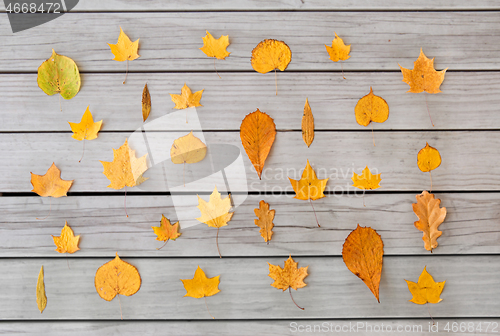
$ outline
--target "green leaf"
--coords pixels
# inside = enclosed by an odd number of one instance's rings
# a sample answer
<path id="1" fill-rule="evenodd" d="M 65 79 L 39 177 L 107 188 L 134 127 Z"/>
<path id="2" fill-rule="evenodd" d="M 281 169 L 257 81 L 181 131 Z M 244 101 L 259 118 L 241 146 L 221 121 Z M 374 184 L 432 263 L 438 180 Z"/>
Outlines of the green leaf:
<path id="1" fill-rule="evenodd" d="M 50 58 L 43 62 L 38 69 L 38 75 L 37 79 L 38 85 L 46 94 L 51 95 L 59 92 L 64 99 L 72 99 L 79 91 L 81 83 L 80 74 L 76 63 L 70 58 L 56 53 L 52 49 L 52 54 Z"/>

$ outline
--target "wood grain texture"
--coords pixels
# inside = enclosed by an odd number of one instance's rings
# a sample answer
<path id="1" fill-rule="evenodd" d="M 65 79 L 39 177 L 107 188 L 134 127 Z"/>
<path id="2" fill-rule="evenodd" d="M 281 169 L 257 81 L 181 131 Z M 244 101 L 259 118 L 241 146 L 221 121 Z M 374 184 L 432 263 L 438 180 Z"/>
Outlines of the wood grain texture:
<path id="1" fill-rule="evenodd" d="M 491 157 L 500 145 L 500 132 L 385 132 L 375 135 L 377 146 L 373 146 L 371 132 L 317 132 L 314 144 L 309 149 L 302 141 L 301 132 L 278 132 L 260 181 L 241 145 L 238 132 L 214 132 L 194 133 L 209 145 L 207 157 L 199 163 L 188 165 L 174 165 L 170 159 L 169 152 L 173 140 L 188 133 L 188 129 L 184 133 L 172 132 L 158 132 L 134 133 L 128 137 L 130 147 L 135 150 L 138 157 L 147 154 L 153 165 L 144 175 L 148 180 L 130 191 L 211 192 L 216 184 L 221 190 L 249 192 L 268 191 L 276 193 L 288 192 L 293 193 L 288 177 L 299 179 L 308 158 L 319 178 L 330 178 L 325 189 L 330 192 L 360 191 L 352 186 L 353 170 L 359 174 L 367 164 L 373 173 L 382 173 L 381 190 L 403 191 L 407 190 L 420 191 L 431 188 L 429 174 L 419 171 L 416 162 L 417 153 L 427 142 L 440 151 L 443 164 L 432 172 L 433 190 L 500 190 L 500 167 Z M 0 157 L 2 161 L 0 187 L 0 192 L 28 192 L 32 190 L 29 173 L 44 174 L 54 161 L 61 170 L 63 180 L 75 179 L 69 192 L 84 191 L 117 192 L 108 187 L 109 181 L 103 173 L 101 161 L 111 161 L 113 151 L 124 143 L 127 133 L 101 133 L 96 140 L 86 142 L 84 159 L 79 163 L 82 151 L 82 143 L 75 140 L 68 134 L 27 133 L 23 134 L 0 134 Z"/>
<path id="2" fill-rule="evenodd" d="M 0 257 L 110 257 L 118 250 L 122 256 L 173 257 L 218 256 L 215 241 L 215 230 L 195 220 L 199 215 L 197 195 L 176 195 L 172 196 L 127 196 L 127 210 L 129 217 L 125 217 L 123 196 L 70 197 L 53 200 L 52 209 L 49 216 L 49 200 L 38 197 L 0 197 Z M 318 229 L 309 203 L 294 199 L 291 195 L 271 196 L 249 195 L 234 211 L 233 219 L 219 232 L 219 245 L 223 256 L 288 256 L 291 252 L 295 256 L 341 255 L 342 246 L 346 237 L 358 224 L 374 228 L 383 238 L 385 255 L 430 255 L 424 248 L 422 233 L 412 225 L 417 219 L 410 205 L 415 202 L 415 196 L 406 194 L 383 195 L 365 195 L 364 200 L 360 197 L 346 196 L 330 196 L 314 204 L 321 227 Z M 446 254 L 500 254 L 500 231 L 499 222 L 500 195 L 496 193 L 474 194 L 439 193 L 435 195 L 442 200 L 441 206 L 447 207 L 447 218 L 440 228 L 444 234 L 438 239 L 439 247 L 433 250 L 433 255 Z M 254 223 L 255 215 L 253 209 L 257 208 L 260 200 L 265 200 L 276 213 L 274 221 L 273 238 L 268 246 L 259 234 L 259 228 Z M 81 235 L 79 246 L 81 250 L 70 256 L 56 252 L 51 235 L 59 236 L 66 220 L 77 235 Z M 179 220 L 182 236 L 174 241 L 169 241 L 162 250 L 156 251 L 163 243 L 156 240 L 151 226 L 158 226 L 162 213 L 173 222 Z M 48 216 L 43 222 L 34 218 Z"/>
<path id="3" fill-rule="evenodd" d="M 283 130 L 300 129 L 304 100 L 308 98 L 316 121 L 315 130 L 371 130 L 371 126 L 363 127 L 357 124 L 354 115 L 354 108 L 359 99 L 368 93 L 371 85 L 376 93 L 389 103 L 390 115 L 386 122 L 372 125 L 375 130 L 395 130 L 500 129 L 500 116 L 497 109 L 500 104 L 500 72 L 468 72 L 448 73 L 442 87 L 442 93 L 430 95 L 407 93 L 409 86 L 403 82 L 401 73 L 347 73 L 347 80 L 343 80 L 341 74 L 321 73 L 279 73 L 279 95 L 275 95 L 274 79 L 252 73 L 223 73 L 221 81 L 215 73 L 129 74 L 126 85 L 119 84 L 123 81 L 123 74 L 83 74 L 84 87 L 71 101 L 62 101 L 62 115 L 59 106 L 59 98 L 47 96 L 37 85 L 36 74 L 0 74 L 0 116 L 2 120 L 0 131 L 70 131 L 67 121 L 79 121 L 88 105 L 97 120 L 104 120 L 103 131 L 133 131 L 142 126 L 141 109 L 141 95 L 144 84 L 148 83 L 153 105 L 148 127 L 159 130 L 151 121 L 176 111 L 168 93 L 178 93 L 185 82 L 194 90 L 205 89 L 201 102 L 203 106 L 196 109 L 202 130 L 239 130 L 243 117 L 257 108 L 270 114 L 274 120 L 277 128 Z M 431 127 L 426 104 L 426 99 L 435 126 Z M 170 129 L 174 130 L 178 125 L 170 123 Z M 464 85 L 469 81 L 473 81 L 475 85 Z"/>
<path id="4" fill-rule="evenodd" d="M 344 70 L 399 70 L 398 64 L 411 69 L 422 47 L 428 57 L 436 57 L 435 66 L 439 70 L 447 67 L 451 70 L 499 70 L 500 66 L 497 55 L 500 51 L 500 29 L 498 25 L 498 12 L 350 12 L 341 13 L 325 12 L 257 12 L 141 13 L 69 13 L 55 20 L 38 27 L 13 34 L 7 20 L 0 21 L 0 37 L 4 46 L 0 52 L 0 72 L 36 72 L 40 64 L 50 56 L 52 47 L 57 53 L 73 58 L 81 71 L 108 71 L 125 73 L 125 63 L 115 61 L 107 43 L 116 43 L 120 25 L 133 41 L 140 38 L 139 51 L 140 57 L 129 64 L 129 71 L 213 71 L 213 60 L 205 56 L 201 50 L 202 38 L 208 29 L 214 36 L 229 35 L 231 44 L 227 50 L 232 53 L 226 60 L 216 62 L 218 71 L 233 70 L 253 71 L 250 63 L 251 51 L 261 41 L 266 38 L 284 40 L 292 50 L 292 60 L 287 70 L 305 70 L 340 71 L 340 64 L 330 61 L 324 45 L 332 42 L 335 32 L 351 47 L 350 60 L 343 62 Z M 273 74 L 256 74 L 265 77 L 274 82 Z"/>
<path id="5" fill-rule="evenodd" d="M 307 286 L 293 293 L 295 301 L 305 308 L 304 312 L 296 308 L 287 293 L 271 287 L 272 280 L 268 275 L 268 264 L 283 264 L 286 258 L 255 258 L 163 259 L 123 258 L 128 262 L 137 267 L 142 279 L 141 289 L 131 297 L 121 296 L 121 303 L 124 319 L 211 319 L 203 301 L 182 296 L 186 293 L 180 280 L 192 278 L 197 266 L 201 267 L 209 277 L 220 275 L 220 293 L 207 299 L 207 304 L 216 319 L 353 318 L 359 317 L 370 318 L 395 317 L 404 318 L 429 317 L 426 307 L 408 302 L 411 296 L 404 279 L 416 281 L 425 265 L 437 281 L 446 280 L 446 285 L 441 296 L 444 301 L 429 307 L 433 317 L 499 317 L 498 306 L 500 295 L 497 288 L 500 265 L 496 256 L 440 257 L 428 256 L 424 257 L 385 257 L 380 290 L 380 305 L 363 283 L 345 267 L 341 257 L 303 257 L 293 258 L 302 266 L 308 266 L 309 276 L 305 278 Z M 69 319 L 121 319 L 118 299 L 109 302 L 100 298 L 94 287 L 95 269 L 111 259 L 105 258 L 70 260 L 69 267 L 64 259 L 42 259 L 0 259 L 2 298 L 0 314 L 2 320 L 21 319 L 25 320 L 40 319 L 62 320 Z M 43 315 L 38 311 L 34 297 L 34 290 L 40 265 L 44 265 L 46 290 L 48 303 Z"/>

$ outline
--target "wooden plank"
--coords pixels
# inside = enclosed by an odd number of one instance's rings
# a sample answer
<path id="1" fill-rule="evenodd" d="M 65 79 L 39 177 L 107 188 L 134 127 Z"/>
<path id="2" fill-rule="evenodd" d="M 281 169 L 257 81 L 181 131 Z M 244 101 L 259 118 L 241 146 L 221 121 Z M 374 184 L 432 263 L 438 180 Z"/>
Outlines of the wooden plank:
<path id="1" fill-rule="evenodd" d="M 431 124 L 428 115 L 426 100 L 435 125 L 432 129 L 500 129 L 500 116 L 497 109 L 500 104 L 500 72 L 467 72 L 449 73 L 441 87 L 442 93 L 425 97 L 421 94 L 404 93 L 409 90 L 400 73 L 346 73 L 348 80 L 343 80 L 340 74 L 320 73 L 284 73 L 279 74 L 279 93 L 276 97 L 274 79 L 249 73 L 224 73 L 222 81 L 213 73 L 188 73 L 164 75 L 155 73 L 129 74 L 127 86 L 120 84 L 123 79 L 122 74 L 83 74 L 83 90 L 70 101 L 62 101 L 63 114 L 60 110 L 60 98 L 48 96 L 39 89 L 34 74 L 10 74 L 0 75 L 1 131 L 70 131 L 67 121 L 78 122 L 88 105 L 97 120 L 104 120 L 103 131 L 133 131 L 142 126 L 141 101 L 143 87 L 146 82 L 152 96 L 153 107 L 148 124 L 149 129 L 159 129 L 151 121 L 176 111 L 168 93 L 179 93 L 184 81 L 194 90 L 204 90 L 201 102 L 204 106 L 196 108 L 201 128 L 208 130 L 239 130 L 243 116 L 259 108 L 272 116 L 279 130 L 300 129 L 305 98 L 308 97 L 314 116 L 316 130 L 368 130 L 372 127 L 359 126 L 355 121 L 354 108 L 359 99 L 369 92 L 370 85 L 376 94 L 384 98 L 390 106 L 390 117 L 385 123 L 374 123 L 374 130 L 399 129 L 414 130 L 431 129 Z M 474 85 L 463 86 L 474 77 Z M 175 130 L 177 125 L 169 123 L 169 129 Z M 181 127 L 185 128 L 183 119 Z"/>
<path id="2" fill-rule="evenodd" d="M 252 71 L 250 60 L 252 49 L 265 38 L 283 39 L 291 48 L 293 55 L 289 70 L 307 70 L 340 71 L 340 64 L 330 61 L 324 45 L 332 42 L 335 32 L 344 39 L 345 43 L 352 45 L 351 58 L 343 64 L 345 70 L 399 70 L 398 64 L 411 69 L 421 47 L 428 57 L 436 57 L 435 65 L 437 69 L 464 70 L 499 70 L 500 66 L 497 55 L 500 51 L 500 38 L 497 12 L 355 12 L 337 13 L 321 12 L 239 12 L 211 13 L 204 12 L 182 13 L 69 13 L 55 20 L 38 27 L 13 34 L 7 20 L 0 21 L 0 37 L 4 46 L 0 52 L 0 72 L 35 72 L 41 63 L 50 56 L 52 49 L 75 60 L 81 71 L 103 71 L 124 72 L 126 64 L 114 61 L 107 43 L 116 43 L 120 25 L 133 40 L 140 38 L 140 58 L 130 63 L 129 71 L 213 71 L 213 61 L 199 50 L 206 29 L 216 36 L 229 35 L 231 43 L 229 50 L 232 54 L 225 60 L 216 62 L 218 71 L 239 70 Z M 266 74 L 270 81 L 274 81 L 273 74 Z"/>
<path id="3" fill-rule="evenodd" d="M 67 258 L 65 254 L 56 253 L 51 235 L 58 236 L 66 220 L 77 235 L 81 235 L 80 250 L 69 258 L 90 257 L 112 257 L 117 250 L 124 256 L 171 257 L 218 256 L 215 241 L 216 230 L 198 222 L 195 218 L 199 217 L 198 202 L 196 195 L 171 196 L 127 196 L 127 210 L 129 217 L 125 217 L 123 196 L 66 197 L 54 201 L 49 215 L 48 200 L 37 197 L 0 197 L 0 208 L 2 212 L 0 230 L 0 257 L 56 257 Z M 317 227 L 313 212 L 309 203 L 292 199 L 290 195 L 274 196 L 249 195 L 240 205 L 233 209 L 234 215 L 229 224 L 220 230 L 218 240 L 222 256 L 286 256 L 292 253 L 296 256 L 340 255 L 345 238 L 358 225 L 371 226 L 381 234 L 386 255 L 429 255 L 423 246 L 422 233 L 412 226 L 416 218 L 411 206 L 415 201 L 414 195 L 402 194 L 366 195 L 364 199 L 345 196 L 328 197 L 320 202 L 315 202 L 315 208 L 321 228 Z M 447 218 L 440 228 L 443 233 L 433 254 L 500 254 L 497 210 L 500 206 L 500 194 L 445 194 L 436 194 L 442 201 L 441 205 L 447 208 Z M 265 200 L 276 211 L 272 241 L 267 246 L 254 223 L 255 216 L 254 211 L 260 200 Z M 180 220 L 182 237 L 175 241 L 171 241 L 160 251 L 155 250 L 164 244 L 156 240 L 151 226 L 158 226 L 162 214 L 174 221 Z M 46 216 L 44 220 L 35 220 Z"/>
<path id="4" fill-rule="evenodd" d="M 395 317 L 404 318 L 429 317 L 429 312 L 426 307 L 408 302 L 411 296 L 404 279 L 417 280 L 424 267 L 439 281 L 447 280 L 442 296 L 443 301 L 429 307 L 432 316 L 452 318 L 461 317 L 498 317 L 499 295 L 497 288 L 500 267 L 497 256 L 443 257 L 429 256 L 425 257 L 385 257 L 380 292 L 380 305 L 363 282 L 348 270 L 340 257 L 330 258 L 321 257 L 295 258 L 300 268 L 308 266 L 309 275 L 305 280 L 307 286 L 293 293 L 295 301 L 306 309 L 301 311 L 292 303 L 289 294 L 269 286 L 273 281 L 268 275 L 268 263 L 282 265 L 287 257 L 269 258 L 151 259 L 136 258 L 124 260 L 136 266 L 141 275 L 142 283 L 140 291 L 131 297 L 120 297 L 124 319 L 211 319 L 203 301 L 184 296 L 185 292 L 181 279 L 191 279 L 198 264 L 210 278 L 220 274 L 220 293 L 206 299 L 210 311 L 216 319 L 372 318 Z M 36 319 L 64 320 L 69 319 L 120 319 L 119 303 L 116 298 L 110 302 L 101 299 L 96 292 L 94 285 L 95 269 L 111 259 L 103 258 L 71 260 L 68 265 L 64 259 L 43 259 L 0 259 L 0 270 L 3 275 L 0 281 L 1 294 L 0 319 L 6 320 L 17 319 L 29 320 Z M 35 299 L 35 287 L 40 265 L 44 265 L 47 306 L 42 315 L 38 310 Z"/>
<path id="5" fill-rule="evenodd" d="M 320 332 L 327 333 L 355 333 L 362 336 L 380 335 L 386 333 L 396 333 L 400 335 L 430 336 L 450 334 L 444 329 L 448 326 L 450 331 L 454 329 L 460 331 L 460 327 L 468 331 L 467 335 L 498 335 L 500 318 L 478 319 L 471 318 L 463 319 L 442 319 L 434 318 L 435 325 L 425 319 L 408 319 L 332 320 L 328 321 L 318 320 L 294 320 L 284 321 L 280 320 L 268 321 L 188 321 L 132 321 L 107 322 L 102 321 L 64 322 L 4 322 L 0 324 L 0 335 L 32 335 L 49 334 L 55 336 L 68 336 L 79 335 L 106 336 L 112 334 L 119 334 L 123 336 L 133 336 L 146 333 L 150 335 L 174 331 L 178 336 L 210 335 L 231 336 L 235 335 L 246 336 L 253 336 L 257 334 L 263 336 L 290 335 L 316 335 Z M 429 331 L 431 327 L 438 331 Z M 477 328 L 483 331 L 474 332 Z"/>
<path id="6" fill-rule="evenodd" d="M 242 147 L 238 132 L 213 132 L 195 133 L 210 145 L 206 159 L 196 164 L 174 165 L 170 159 L 170 150 L 173 140 L 190 132 L 186 129 L 185 133 L 171 132 L 157 132 L 135 133 L 129 136 L 129 143 L 139 157 L 149 152 L 150 161 L 155 164 L 143 175 L 150 179 L 130 191 L 211 192 L 216 184 L 222 190 L 245 192 L 269 191 L 274 193 L 293 192 L 289 178 L 299 179 L 308 159 L 315 169 L 319 178 L 329 178 L 326 191 L 333 192 L 360 191 L 352 186 L 353 171 L 359 174 L 367 164 L 374 173 L 382 173 L 381 191 L 418 191 L 431 188 L 429 174 L 421 172 L 416 165 L 417 152 L 428 142 L 441 152 L 442 165 L 432 172 L 433 190 L 500 190 L 500 167 L 491 157 L 500 145 L 500 132 L 385 132 L 376 134 L 376 148 L 372 143 L 372 134 L 368 132 L 317 132 L 314 142 L 309 149 L 303 142 L 300 132 L 280 132 L 276 138 L 260 181 Z M 28 192 L 32 190 L 29 172 L 44 174 L 54 161 L 62 171 L 62 179 L 75 179 L 70 191 L 95 191 L 104 192 L 117 191 L 106 187 L 110 182 L 103 173 L 102 161 L 112 161 L 112 149 L 121 146 L 129 133 L 102 133 L 97 140 L 87 141 L 85 147 L 85 155 L 81 163 L 77 162 L 82 154 L 82 143 L 71 138 L 69 134 L 21 133 L 21 134 L 0 134 L 0 158 L 3 163 L 0 171 L 3 177 L 0 183 L 0 192 Z"/>

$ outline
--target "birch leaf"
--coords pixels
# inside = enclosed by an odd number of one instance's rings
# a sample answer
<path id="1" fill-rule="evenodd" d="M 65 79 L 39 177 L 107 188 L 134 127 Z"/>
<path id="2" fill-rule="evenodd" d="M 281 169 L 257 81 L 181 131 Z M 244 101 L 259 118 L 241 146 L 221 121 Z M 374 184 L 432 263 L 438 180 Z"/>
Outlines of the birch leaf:
<path id="1" fill-rule="evenodd" d="M 435 148 L 430 146 L 426 142 L 426 146 L 419 151 L 417 157 L 417 164 L 420 170 L 424 172 L 428 172 L 435 169 L 440 166 L 441 162 L 441 157 L 439 151 Z"/>
<path id="2" fill-rule="evenodd" d="M 59 92 L 64 99 L 71 99 L 79 92 L 81 84 L 80 74 L 77 65 L 71 58 L 57 54 L 52 48 L 52 54 L 49 59 L 43 62 L 38 69 L 37 84 L 48 95 L 53 95 Z"/>
<path id="3" fill-rule="evenodd" d="M 389 107 L 386 101 L 382 98 L 373 94 L 372 86 L 370 88 L 370 93 L 361 98 L 357 103 L 355 107 L 355 114 L 356 120 L 358 124 L 364 126 L 368 126 L 372 121 L 379 123 L 385 122 L 388 118 L 389 114 Z"/>
<path id="4" fill-rule="evenodd" d="M 111 301 L 117 294 L 128 296 L 135 294 L 141 287 L 141 277 L 136 267 L 126 262 L 122 261 L 116 252 L 116 258 L 99 267 L 95 276 L 95 288 L 100 297 L 107 301 Z"/>

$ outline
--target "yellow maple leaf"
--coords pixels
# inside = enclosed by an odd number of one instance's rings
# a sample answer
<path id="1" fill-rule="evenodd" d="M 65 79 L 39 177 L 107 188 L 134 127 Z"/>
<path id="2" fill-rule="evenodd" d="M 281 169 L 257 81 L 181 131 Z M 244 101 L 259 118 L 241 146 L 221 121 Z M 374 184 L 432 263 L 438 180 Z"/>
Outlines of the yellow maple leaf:
<path id="1" fill-rule="evenodd" d="M 31 190 L 41 196 L 49 196 L 57 198 L 63 196 L 67 196 L 67 192 L 70 188 L 74 180 L 62 180 L 60 177 L 61 172 L 56 166 L 54 162 L 44 175 L 39 175 L 31 173 L 31 183 L 33 186 L 33 190 Z"/>
<path id="2" fill-rule="evenodd" d="M 273 220 L 275 215 L 275 210 L 270 210 L 268 203 L 263 200 L 259 201 L 259 208 L 254 209 L 254 212 L 258 219 L 254 219 L 254 223 L 260 228 L 259 232 L 266 242 L 269 244 L 269 242 L 272 238 L 273 232 L 272 230 L 274 226 Z"/>
<path id="3" fill-rule="evenodd" d="M 99 122 L 94 122 L 93 118 L 88 106 L 82 117 L 81 122 L 79 123 L 68 122 L 73 132 L 72 138 L 80 141 L 85 139 L 86 140 L 92 140 L 97 138 L 97 135 L 100 129 L 102 124 L 102 120 L 98 121 Z"/>
<path id="4" fill-rule="evenodd" d="M 445 207 L 440 208 L 440 204 L 441 200 L 437 198 L 435 199 L 433 194 L 428 193 L 427 191 L 423 191 L 420 195 L 416 195 L 417 203 L 413 203 L 412 207 L 419 220 L 414 222 L 415 227 L 419 230 L 423 232 L 423 238 L 425 250 L 431 251 L 438 246 L 437 239 L 441 236 L 442 232 L 438 230 L 439 225 L 444 221 L 447 211 Z"/>
<path id="5" fill-rule="evenodd" d="M 436 148 L 432 147 L 426 142 L 426 146 L 419 151 L 417 157 L 417 164 L 420 170 L 424 172 L 428 172 L 435 169 L 440 166 L 441 162 L 441 157 L 439 152 Z"/>
<path id="6" fill-rule="evenodd" d="M 358 124 L 364 126 L 368 126 L 372 121 L 379 123 L 385 122 L 388 118 L 389 114 L 389 107 L 386 101 L 382 98 L 373 94 L 372 86 L 370 88 L 370 92 L 359 100 L 355 107 L 355 114 L 356 120 Z"/>
<path id="7" fill-rule="evenodd" d="M 309 266 L 297 268 L 298 263 L 294 261 L 291 256 L 285 261 L 284 269 L 279 266 L 268 263 L 269 267 L 269 272 L 268 276 L 275 280 L 271 285 L 272 286 L 278 289 L 282 289 L 284 291 L 288 289 L 290 293 L 292 300 L 297 307 L 303 310 L 305 309 L 297 305 L 293 299 L 290 288 L 292 288 L 295 290 L 307 286 L 307 284 L 303 282 L 304 278 L 308 276 L 307 270 Z"/>
<path id="8" fill-rule="evenodd" d="M 218 191 L 216 186 L 214 190 L 210 196 L 209 202 L 207 202 L 198 196 L 199 205 L 197 206 L 201 213 L 201 217 L 195 219 L 206 224 L 211 227 L 219 228 L 228 224 L 226 223 L 232 219 L 233 213 L 228 213 L 231 207 L 230 195 L 222 200 L 221 195 Z"/>
<path id="9" fill-rule="evenodd" d="M 419 57 L 414 63 L 414 67 L 412 70 L 404 68 L 400 65 L 399 65 L 403 75 L 403 81 L 410 86 L 410 90 L 406 92 L 419 93 L 425 91 L 432 94 L 441 92 L 439 88 L 444 79 L 447 68 L 438 72 L 434 68 L 434 58 L 432 59 L 427 58 L 421 48 Z"/>
<path id="10" fill-rule="evenodd" d="M 291 184 L 296 194 L 294 198 L 303 200 L 307 200 L 309 199 L 314 200 L 325 197 L 324 192 L 328 179 L 318 179 L 308 160 L 300 180 L 296 180 L 289 178 Z"/>
<path id="11" fill-rule="evenodd" d="M 47 299 L 45 290 L 44 279 L 44 273 L 43 266 L 42 264 L 37 281 L 36 294 L 37 304 L 41 314 L 46 307 L 47 303 Z"/>
<path id="12" fill-rule="evenodd" d="M 113 149 L 113 161 L 111 162 L 99 161 L 103 164 L 104 170 L 103 172 L 110 181 L 109 188 L 117 189 L 121 189 L 126 186 L 132 187 L 140 184 L 146 180 L 142 175 L 148 168 L 147 163 L 146 154 L 140 158 L 136 158 L 135 154 L 135 150 L 130 149 L 128 145 L 128 140 L 126 139 L 124 144 L 118 149 Z"/>
<path id="13" fill-rule="evenodd" d="M 139 39 L 134 42 L 132 42 L 129 38 L 123 31 L 120 26 L 120 33 L 116 44 L 108 44 L 111 50 L 115 57 L 113 60 L 120 61 L 131 61 L 136 59 L 141 56 L 137 54 L 138 49 Z"/>
<path id="14" fill-rule="evenodd" d="M 60 253 L 69 253 L 71 254 L 81 249 L 78 246 L 80 235 L 74 236 L 73 230 L 68 226 L 66 220 L 65 225 L 61 231 L 61 236 L 52 236 L 54 243 L 57 246 L 56 251 Z"/>
<path id="15" fill-rule="evenodd" d="M 437 303 L 443 300 L 440 297 L 444 287 L 446 281 L 440 282 L 435 282 L 432 276 L 426 271 L 426 267 L 425 267 L 418 279 L 418 283 L 406 280 L 408 288 L 413 296 L 409 301 L 418 304 Z"/>
<path id="16" fill-rule="evenodd" d="M 207 150 L 207 146 L 197 137 L 193 135 L 193 130 L 187 135 L 174 140 L 173 144 L 171 148 L 171 159 L 174 164 L 183 164 L 187 163 L 189 164 L 196 163 L 204 159 L 206 155 Z"/>
<path id="17" fill-rule="evenodd" d="M 378 174 L 373 175 L 367 166 L 363 169 L 362 174 L 359 175 L 354 172 L 353 173 L 352 182 L 353 180 L 353 186 L 363 190 L 373 190 L 381 187 L 380 186 L 379 184 L 381 180 L 380 173 Z"/>
<path id="18" fill-rule="evenodd" d="M 337 62 L 340 60 L 346 60 L 351 57 L 349 56 L 350 50 L 350 45 L 346 46 L 341 38 L 337 36 L 337 35 L 334 31 L 335 37 L 332 41 L 332 46 L 330 47 L 326 45 L 325 46 L 327 51 L 332 61 Z"/>
<path id="19" fill-rule="evenodd" d="M 198 266 L 195 272 L 193 279 L 181 279 L 185 288 L 187 293 L 183 297 L 189 296 L 195 298 L 199 298 L 211 296 L 216 294 L 220 292 L 218 288 L 220 275 L 212 278 L 208 278 L 202 269 Z"/>
<path id="20" fill-rule="evenodd" d="M 174 240 L 178 238 L 178 237 L 182 234 L 178 232 L 179 230 L 179 222 L 174 223 L 176 224 L 171 224 L 170 220 L 167 218 L 162 214 L 162 218 L 159 227 L 152 227 L 152 228 L 157 236 L 156 240 L 160 241 L 164 241 L 165 243 L 162 247 L 165 246 L 165 245 L 168 240 Z M 161 249 L 162 248 L 157 248 L 157 250 Z"/>
<path id="21" fill-rule="evenodd" d="M 196 92 L 193 94 L 189 87 L 185 83 L 181 90 L 181 95 L 175 94 L 170 94 L 172 100 L 175 104 L 174 108 L 177 109 L 186 109 L 184 108 L 203 106 L 200 103 L 204 89 Z"/>
<path id="22" fill-rule="evenodd" d="M 230 45 L 228 35 L 225 36 L 221 35 L 220 39 L 216 39 L 206 30 L 206 36 L 202 38 L 204 43 L 203 47 L 199 48 L 201 50 L 209 57 L 214 57 L 220 60 L 222 60 L 229 56 L 230 52 L 227 52 L 226 48 Z"/>

